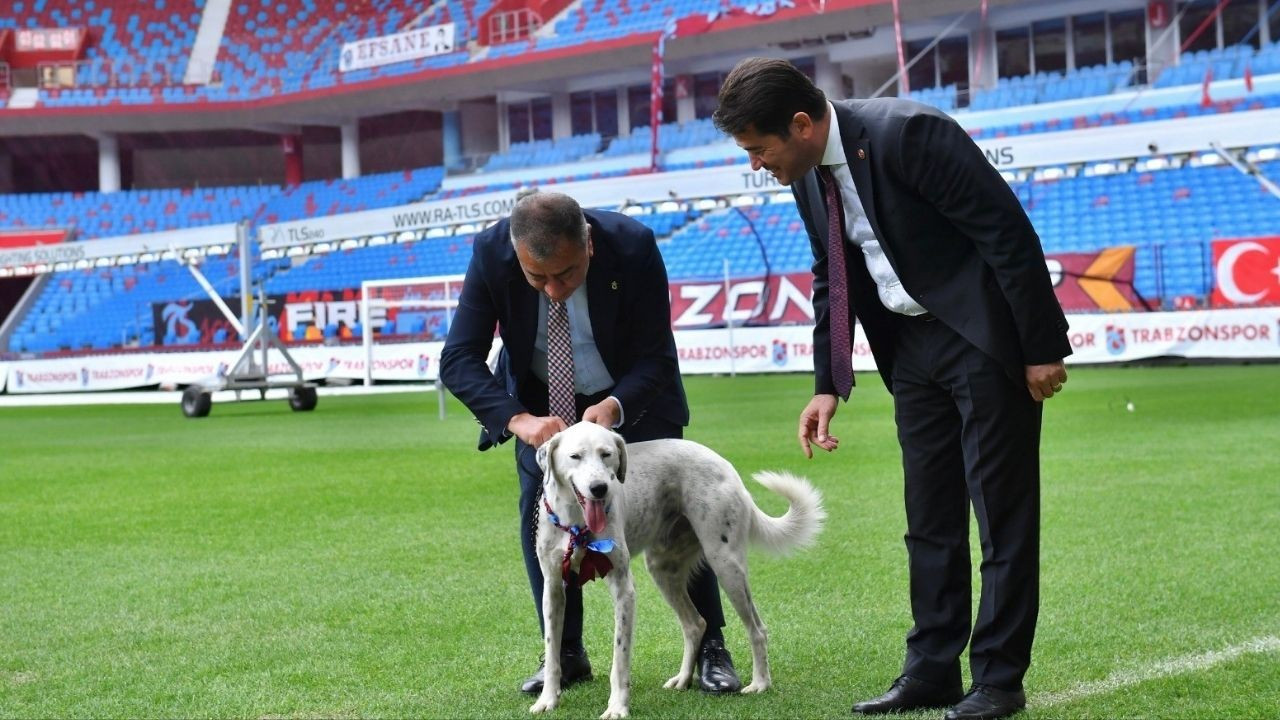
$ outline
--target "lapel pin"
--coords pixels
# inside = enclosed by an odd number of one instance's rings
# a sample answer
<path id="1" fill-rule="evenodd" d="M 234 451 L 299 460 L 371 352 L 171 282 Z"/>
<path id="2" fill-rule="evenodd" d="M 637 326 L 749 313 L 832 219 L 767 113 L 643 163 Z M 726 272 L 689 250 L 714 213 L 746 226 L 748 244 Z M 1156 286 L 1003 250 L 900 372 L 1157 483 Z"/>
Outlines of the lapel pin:
<path id="1" fill-rule="evenodd" d="M 859 148 L 856 153 L 858 160 L 865 160 L 866 154 L 863 149 Z"/>
<path id="2" fill-rule="evenodd" d="M 611 282 L 611 289 L 616 291 L 618 288 L 618 282 L 615 280 Z"/>

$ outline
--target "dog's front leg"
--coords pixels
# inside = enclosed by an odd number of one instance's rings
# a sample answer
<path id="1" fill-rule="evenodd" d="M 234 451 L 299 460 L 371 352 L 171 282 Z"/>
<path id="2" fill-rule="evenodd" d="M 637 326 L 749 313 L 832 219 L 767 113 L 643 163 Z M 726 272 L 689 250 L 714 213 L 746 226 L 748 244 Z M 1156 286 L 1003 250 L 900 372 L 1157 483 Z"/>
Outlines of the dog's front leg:
<path id="1" fill-rule="evenodd" d="M 565 601 L 565 592 L 559 563 L 542 563 L 544 576 L 543 609 L 545 633 L 544 644 L 544 684 L 542 692 L 537 701 L 530 709 L 530 713 L 539 713 L 553 710 L 558 706 L 562 673 L 560 660 Z"/>
<path id="2" fill-rule="evenodd" d="M 607 709 L 601 716 L 601 720 L 616 720 L 629 717 L 629 707 L 632 646 L 634 634 L 635 612 L 635 597 L 633 580 L 626 547 L 618 546 L 612 556 L 614 567 L 607 577 L 613 598 L 615 613 L 615 634 L 613 658 L 611 673 L 611 692 Z"/>

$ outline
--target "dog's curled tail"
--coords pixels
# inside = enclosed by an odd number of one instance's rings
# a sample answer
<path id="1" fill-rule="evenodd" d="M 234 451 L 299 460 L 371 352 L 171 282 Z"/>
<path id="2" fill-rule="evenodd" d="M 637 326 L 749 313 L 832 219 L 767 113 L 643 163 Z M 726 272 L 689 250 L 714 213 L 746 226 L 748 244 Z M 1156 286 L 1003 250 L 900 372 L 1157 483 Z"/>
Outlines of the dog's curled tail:
<path id="1" fill-rule="evenodd" d="M 751 540 L 776 553 L 784 553 L 812 545 L 826 518 L 826 513 L 822 506 L 822 494 L 805 479 L 785 472 L 762 471 L 753 474 L 753 479 L 766 488 L 780 495 L 789 501 L 791 507 L 780 517 L 773 517 L 754 506 Z"/>

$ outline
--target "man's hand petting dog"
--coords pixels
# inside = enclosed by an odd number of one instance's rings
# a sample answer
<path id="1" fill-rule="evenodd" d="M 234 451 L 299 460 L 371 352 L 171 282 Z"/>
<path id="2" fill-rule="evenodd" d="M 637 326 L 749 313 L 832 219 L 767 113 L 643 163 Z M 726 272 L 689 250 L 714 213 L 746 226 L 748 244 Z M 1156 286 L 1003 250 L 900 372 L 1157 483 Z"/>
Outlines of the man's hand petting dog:
<path id="1" fill-rule="evenodd" d="M 521 413 L 514 416 L 507 425 L 507 430 L 516 437 L 532 448 L 540 447 L 554 435 L 567 428 L 565 421 L 557 416 L 541 417 L 535 416 L 529 413 Z"/>
<path id="2" fill-rule="evenodd" d="M 608 429 L 612 429 L 618 425 L 621 419 L 621 411 L 619 402 L 612 397 L 607 397 L 601 402 L 587 408 L 583 414 L 583 421 L 599 425 Z"/>

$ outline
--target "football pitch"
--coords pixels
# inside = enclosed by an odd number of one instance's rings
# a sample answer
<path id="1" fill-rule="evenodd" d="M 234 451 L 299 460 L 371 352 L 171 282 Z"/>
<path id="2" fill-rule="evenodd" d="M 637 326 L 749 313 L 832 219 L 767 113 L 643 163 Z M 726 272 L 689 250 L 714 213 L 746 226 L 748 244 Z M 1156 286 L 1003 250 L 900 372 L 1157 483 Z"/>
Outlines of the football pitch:
<path id="1" fill-rule="evenodd" d="M 433 394 L 323 397 L 314 413 L 292 413 L 284 402 L 217 404 L 205 420 L 185 420 L 176 404 L 0 409 L 0 718 L 170 718 L 524 718 L 532 701 L 516 687 L 538 664 L 541 646 L 517 540 L 515 479 L 510 446 L 476 453 L 478 426 L 455 400 L 439 422 Z M 1029 718 L 1275 718 L 1280 706 L 1280 365 L 1073 369 L 1065 393 L 1047 403 L 1043 439 L 1042 602 L 1033 665 L 1027 679 Z M 900 466 L 889 396 L 875 375 L 860 374 L 852 403 L 842 406 L 833 428 L 841 449 L 806 462 L 795 441 L 796 417 L 813 390 L 804 375 L 686 378 L 693 418 L 687 434 L 731 459 L 766 512 L 780 514 L 784 503 L 748 480 L 759 469 L 786 469 L 809 477 L 824 494 L 829 521 L 816 546 L 786 559 L 750 552 L 753 594 L 768 629 L 774 689 L 758 697 L 717 697 L 661 689 L 680 661 L 678 624 L 638 562 L 633 718 L 845 718 L 853 701 L 881 693 L 899 671 L 909 618 Z M 607 705 L 612 615 L 607 589 L 598 581 L 586 586 L 587 644 L 597 679 L 567 690 L 552 718 L 596 718 Z M 726 601 L 728 645 L 742 674 L 749 677 L 750 655 L 742 628 Z M 939 711 L 901 716 L 940 719 Z"/>

